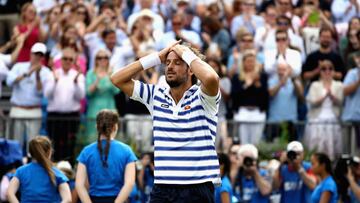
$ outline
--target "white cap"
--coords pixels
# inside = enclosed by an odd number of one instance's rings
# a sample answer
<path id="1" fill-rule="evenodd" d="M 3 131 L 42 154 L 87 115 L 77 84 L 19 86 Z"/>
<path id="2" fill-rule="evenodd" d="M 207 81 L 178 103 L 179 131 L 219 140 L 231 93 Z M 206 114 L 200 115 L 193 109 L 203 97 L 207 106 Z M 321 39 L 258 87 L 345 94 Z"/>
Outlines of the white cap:
<path id="1" fill-rule="evenodd" d="M 31 53 L 39 53 L 39 52 L 43 54 L 45 54 L 47 49 L 46 48 L 45 44 L 39 42 L 37 43 L 36 43 L 32 46 L 31 51 Z"/>
<path id="2" fill-rule="evenodd" d="M 252 158 L 257 159 L 258 157 L 258 149 L 252 144 L 243 144 L 245 145 L 240 145 L 240 147 L 238 151 L 238 156 L 241 156 L 246 153 L 244 152 L 249 152 L 252 156 Z"/>
<path id="3" fill-rule="evenodd" d="M 72 168 L 71 164 L 67 161 L 60 161 L 56 164 L 57 168 L 61 169 L 62 168 L 72 170 Z"/>
<path id="4" fill-rule="evenodd" d="M 300 142 L 296 141 L 294 141 L 290 142 L 287 146 L 287 151 L 303 152 L 304 150 L 303 146 Z"/>

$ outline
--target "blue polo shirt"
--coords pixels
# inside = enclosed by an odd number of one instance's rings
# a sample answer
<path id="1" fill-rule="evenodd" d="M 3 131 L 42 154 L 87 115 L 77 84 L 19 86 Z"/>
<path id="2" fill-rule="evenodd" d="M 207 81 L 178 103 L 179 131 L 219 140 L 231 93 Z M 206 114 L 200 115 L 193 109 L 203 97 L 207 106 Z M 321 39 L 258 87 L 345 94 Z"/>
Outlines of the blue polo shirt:
<path id="1" fill-rule="evenodd" d="M 312 192 L 304 183 L 300 175 L 297 171 L 293 171 L 287 166 L 289 165 L 282 165 L 280 169 L 280 175 L 282 180 L 282 184 L 280 188 L 281 198 L 281 203 L 286 203 L 290 202 L 295 203 L 310 203 L 311 192 Z M 308 162 L 303 161 L 302 165 L 303 167 L 307 173 L 310 172 L 311 166 L 312 165 Z"/>
<path id="2" fill-rule="evenodd" d="M 97 146 L 97 142 L 91 144 L 85 147 L 80 154 L 77 159 L 78 161 L 86 166 L 87 173 L 90 186 L 89 191 L 90 196 L 102 197 L 107 196 L 117 196 L 124 184 L 124 176 L 126 165 L 137 160 L 135 155 L 129 146 L 119 141 L 115 140 L 111 140 L 109 152 L 107 160 L 108 167 L 104 167 L 100 158 L 100 154 Z M 102 145 L 103 149 L 105 148 L 106 140 L 102 140 Z"/>
<path id="3" fill-rule="evenodd" d="M 254 203 L 270 203 L 269 196 L 263 196 L 260 192 L 256 184 L 255 179 L 251 178 L 246 178 L 246 177 L 242 175 L 238 175 L 234 188 L 233 192 L 235 197 L 237 198 L 239 202 Z M 259 169 L 259 171 L 260 175 L 264 177 L 268 175 L 266 170 L 262 169 Z M 242 191 L 241 193 L 241 187 Z M 242 188 L 240 185 L 241 184 Z"/>
<path id="4" fill-rule="evenodd" d="M 52 169 L 55 175 L 56 181 L 56 186 L 53 185 L 49 176 L 45 169 L 39 164 L 35 162 L 28 163 L 30 164 L 22 166 L 16 170 L 14 177 L 18 178 L 20 185 L 20 190 L 21 196 L 20 201 L 23 203 L 40 203 L 59 202 L 61 201 L 58 190 L 59 185 L 68 181 L 67 177 L 58 169 L 54 167 Z"/>
<path id="5" fill-rule="evenodd" d="M 360 110 L 359 106 L 360 102 L 360 88 L 356 88 L 358 89 L 352 94 L 345 97 L 345 104 L 343 110 L 342 116 L 342 120 L 347 121 L 360 121 Z M 344 81 L 344 86 L 347 86 L 352 84 L 359 80 L 360 68 L 353 68 L 347 73 L 345 78 Z"/>
<path id="6" fill-rule="evenodd" d="M 222 183 L 220 187 L 216 187 L 215 190 L 215 203 L 221 203 L 221 193 L 226 192 L 230 195 L 229 196 L 230 203 L 232 202 L 232 187 L 231 182 L 228 176 L 223 176 L 222 179 Z"/>
<path id="7" fill-rule="evenodd" d="M 331 175 L 329 176 L 323 180 L 314 190 L 311 196 L 311 202 L 314 203 L 319 203 L 321 198 L 322 193 L 327 191 L 332 193 L 329 203 L 336 203 L 338 199 L 337 187 L 335 182 Z"/>

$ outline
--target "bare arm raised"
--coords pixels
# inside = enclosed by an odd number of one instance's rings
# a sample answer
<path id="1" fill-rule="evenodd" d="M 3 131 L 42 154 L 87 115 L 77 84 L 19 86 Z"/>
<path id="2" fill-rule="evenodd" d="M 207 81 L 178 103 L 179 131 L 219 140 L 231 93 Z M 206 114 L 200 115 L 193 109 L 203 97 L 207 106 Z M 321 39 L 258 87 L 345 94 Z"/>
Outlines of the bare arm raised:
<path id="1" fill-rule="evenodd" d="M 137 73 L 145 69 L 151 67 L 143 67 L 142 63 L 138 60 L 128 65 L 116 72 L 112 74 L 111 79 L 112 83 L 117 87 L 121 89 L 126 95 L 131 96 L 132 96 L 133 91 L 134 87 L 134 82 L 132 79 Z M 161 50 L 158 54 L 159 57 L 161 62 L 164 62 L 166 56 L 173 46 L 180 43 L 180 41 L 177 41 L 168 47 Z M 153 65 L 157 65 L 159 64 L 155 64 Z"/>

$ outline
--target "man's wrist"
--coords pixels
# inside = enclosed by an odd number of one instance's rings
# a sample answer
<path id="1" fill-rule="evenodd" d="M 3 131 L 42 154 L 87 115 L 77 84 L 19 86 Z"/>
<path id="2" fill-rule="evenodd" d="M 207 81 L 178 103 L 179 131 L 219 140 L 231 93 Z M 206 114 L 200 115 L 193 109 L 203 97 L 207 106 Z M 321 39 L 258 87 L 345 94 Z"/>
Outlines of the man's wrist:
<path id="1" fill-rule="evenodd" d="M 197 57 L 195 53 L 190 50 L 185 51 L 183 52 L 181 57 L 188 65 L 190 68 L 190 65 L 194 60 L 199 59 L 198 55 Z"/>
<path id="2" fill-rule="evenodd" d="M 157 65 L 161 64 L 161 59 L 160 61 L 159 53 L 157 52 L 153 52 L 155 53 L 152 53 L 139 59 L 139 61 L 141 64 L 143 69 L 145 70 L 153 67 Z"/>

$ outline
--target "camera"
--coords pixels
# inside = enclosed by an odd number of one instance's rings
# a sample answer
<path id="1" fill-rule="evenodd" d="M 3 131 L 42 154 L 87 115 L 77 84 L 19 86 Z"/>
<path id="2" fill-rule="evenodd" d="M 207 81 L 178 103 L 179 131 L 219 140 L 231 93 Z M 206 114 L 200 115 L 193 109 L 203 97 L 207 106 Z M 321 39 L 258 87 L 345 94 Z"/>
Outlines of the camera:
<path id="1" fill-rule="evenodd" d="M 243 161 L 244 166 L 249 167 L 253 166 L 254 159 L 250 157 L 245 157 Z"/>
<path id="2" fill-rule="evenodd" d="M 297 158 L 298 154 L 294 151 L 288 151 L 287 153 L 287 157 L 289 161 L 293 161 Z"/>

